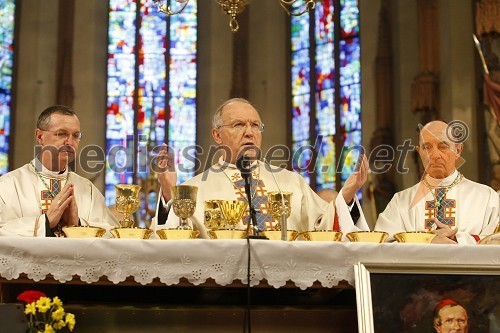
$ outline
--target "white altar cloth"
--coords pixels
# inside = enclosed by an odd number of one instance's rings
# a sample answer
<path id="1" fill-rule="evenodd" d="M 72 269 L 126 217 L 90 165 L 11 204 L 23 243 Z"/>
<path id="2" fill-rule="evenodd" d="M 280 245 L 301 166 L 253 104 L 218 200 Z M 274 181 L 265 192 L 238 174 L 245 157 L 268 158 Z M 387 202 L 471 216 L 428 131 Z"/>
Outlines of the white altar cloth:
<path id="1" fill-rule="evenodd" d="M 157 278 L 165 285 L 179 284 L 181 278 L 185 278 L 194 285 L 202 284 L 210 278 L 223 287 L 237 280 L 247 283 L 247 240 L 207 240 L 203 239 L 185 240 L 88 239 L 42 238 L 0 237 L 0 276 L 8 280 L 17 279 L 22 274 L 35 281 L 42 281 L 50 274 L 59 282 L 71 281 L 76 276 L 86 283 L 93 283 L 104 277 L 115 284 L 125 281 L 130 275 L 138 284 L 147 285 Z M 302 290 L 310 287 L 318 280 L 323 287 L 332 288 L 344 280 L 354 287 L 354 263 L 415 264 L 430 264 L 485 265 L 500 266 L 500 248 L 495 245 L 448 245 L 383 243 L 385 244 L 326 242 L 251 240 L 251 285 L 257 285 L 263 280 L 275 288 L 283 287 L 289 280 Z"/>

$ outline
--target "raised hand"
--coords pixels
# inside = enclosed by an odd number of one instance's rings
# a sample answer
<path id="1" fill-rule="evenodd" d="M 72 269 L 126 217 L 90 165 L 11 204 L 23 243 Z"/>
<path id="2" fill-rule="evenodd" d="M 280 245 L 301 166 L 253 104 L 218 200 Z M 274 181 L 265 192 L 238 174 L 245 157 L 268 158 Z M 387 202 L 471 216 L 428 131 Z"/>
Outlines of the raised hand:
<path id="1" fill-rule="evenodd" d="M 353 173 L 349 176 L 344 185 L 342 189 L 342 193 L 345 201 L 347 204 L 351 203 L 358 190 L 362 187 L 365 182 L 366 182 L 369 168 L 368 161 L 365 155 L 363 153 L 360 163 L 359 171 Z"/>
<path id="2" fill-rule="evenodd" d="M 174 154 L 166 150 L 168 149 L 167 145 L 163 144 L 160 151 L 155 159 L 156 159 L 156 170 L 161 187 L 162 195 L 165 201 L 169 201 L 171 198 L 171 187 L 177 185 L 177 174 L 175 169 Z"/>

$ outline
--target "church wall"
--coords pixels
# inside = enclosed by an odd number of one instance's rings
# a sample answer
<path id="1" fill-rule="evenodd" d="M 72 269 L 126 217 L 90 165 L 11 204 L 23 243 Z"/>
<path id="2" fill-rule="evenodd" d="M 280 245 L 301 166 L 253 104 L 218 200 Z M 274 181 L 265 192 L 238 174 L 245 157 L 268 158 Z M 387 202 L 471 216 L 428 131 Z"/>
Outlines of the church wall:
<path id="1" fill-rule="evenodd" d="M 412 114 L 411 107 L 411 88 L 413 80 L 418 72 L 418 41 L 417 18 L 417 0 L 408 0 L 404 1 L 392 0 L 392 21 L 394 69 L 394 139 L 395 145 L 402 145 L 404 141 L 410 139 L 413 145 L 416 145 L 417 135 L 417 126 L 420 120 L 419 115 Z M 418 181 L 417 170 L 414 160 L 414 156 L 415 152 L 409 152 L 405 160 L 404 167 L 408 169 L 407 173 L 399 174 L 395 173 L 395 181 L 396 189 L 399 190 L 412 186 Z"/>
<path id="2" fill-rule="evenodd" d="M 441 57 L 441 114 L 446 121 L 457 120 L 465 122 L 469 129 L 469 136 L 465 144 L 462 156 L 466 163 L 459 169 L 468 178 L 478 182 L 478 150 L 477 143 L 478 131 L 476 103 L 477 96 L 475 76 L 474 48 L 472 36 L 473 32 L 473 16 L 469 14 L 474 12 L 471 0 L 440 0 L 440 23 L 441 45 L 440 49 Z"/>
<path id="3" fill-rule="evenodd" d="M 16 111 L 16 122 L 13 130 L 15 143 L 14 167 L 19 167 L 32 158 L 33 133 L 37 116 L 46 107 L 55 103 L 58 0 L 22 0 L 18 49 Z M 287 45 L 287 16 L 277 1 L 252 1 L 248 8 L 250 15 L 249 50 L 249 98 L 261 112 L 265 127 L 263 151 L 276 144 L 287 144 L 290 136 L 287 98 L 289 87 L 287 68 L 289 60 Z M 76 0 L 73 57 L 74 108 L 79 114 L 84 135 L 82 145 L 95 144 L 104 147 L 107 28 L 107 2 L 99 0 Z M 474 151 L 476 138 L 474 108 L 475 100 L 473 50 L 468 37 L 472 32 L 472 8 L 468 0 L 440 0 L 441 21 L 441 108 L 444 117 L 461 119 L 471 124 L 471 136 L 465 152 L 466 164 L 463 170 L 469 178 L 475 179 L 477 172 L 477 155 Z M 213 142 L 211 135 L 211 116 L 218 105 L 230 96 L 232 61 L 232 34 L 229 30 L 228 19 L 213 1 L 199 1 L 199 65 L 198 102 L 199 108 L 197 140 L 206 150 Z M 411 113 L 411 85 L 418 70 L 417 0 L 391 0 L 394 67 L 394 132 L 396 144 L 402 144 L 406 138 L 415 140 L 419 116 Z M 374 74 L 378 32 L 378 16 L 381 0 L 361 0 L 362 90 L 363 145 L 367 148 L 375 126 L 375 105 Z M 405 164 L 411 171 L 405 175 L 396 175 L 396 185 L 399 190 L 417 182 L 414 162 L 409 154 Z M 99 188 L 103 189 L 104 177 L 100 175 L 90 176 Z"/>
<path id="4" fill-rule="evenodd" d="M 17 51 L 17 90 L 15 95 L 16 105 L 15 123 L 12 130 L 14 141 L 13 168 L 17 168 L 29 162 L 33 157 L 33 146 L 36 142 L 34 138 L 37 117 L 42 110 L 54 103 L 55 98 L 57 27 L 58 0 L 41 1 L 37 0 L 23 0 L 21 6 L 21 21 L 16 43 Z"/>

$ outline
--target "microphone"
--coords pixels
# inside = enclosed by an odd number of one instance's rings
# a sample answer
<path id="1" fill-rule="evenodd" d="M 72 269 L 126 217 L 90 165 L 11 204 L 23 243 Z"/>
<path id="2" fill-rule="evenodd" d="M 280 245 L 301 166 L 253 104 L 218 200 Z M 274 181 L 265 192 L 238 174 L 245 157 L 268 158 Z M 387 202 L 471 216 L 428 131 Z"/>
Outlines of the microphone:
<path id="1" fill-rule="evenodd" d="M 266 238 L 263 236 L 259 236 L 259 231 L 256 216 L 255 208 L 253 207 L 251 189 L 252 180 L 251 165 L 251 159 L 247 155 L 243 155 L 238 158 L 236 162 L 236 166 L 240 172 L 245 183 L 245 191 L 249 207 L 250 215 L 250 222 L 247 227 L 247 237 L 249 238 L 262 239 Z M 252 226 L 253 236 L 249 236 L 249 229 L 250 223 Z"/>
<path id="2" fill-rule="evenodd" d="M 251 162 L 250 157 L 247 156 L 247 155 L 243 155 L 239 157 L 236 162 L 236 166 L 241 173 L 243 178 L 251 176 L 251 168 L 250 166 Z"/>
<path id="3" fill-rule="evenodd" d="M 278 188 L 278 190 L 281 196 L 282 208 L 281 206 L 282 211 L 281 218 L 281 240 L 287 241 L 288 240 L 287 233 L 287 223 L 286 216 L 284 213 L 286 209 L 286 206 L 283 192 L 275 176 L 273 171 L 271 170 L 271 166 L 269 162 L 264 158 L 263 159 L 264 163 L 269 166 L 270 171 L 273 178 Z"/>

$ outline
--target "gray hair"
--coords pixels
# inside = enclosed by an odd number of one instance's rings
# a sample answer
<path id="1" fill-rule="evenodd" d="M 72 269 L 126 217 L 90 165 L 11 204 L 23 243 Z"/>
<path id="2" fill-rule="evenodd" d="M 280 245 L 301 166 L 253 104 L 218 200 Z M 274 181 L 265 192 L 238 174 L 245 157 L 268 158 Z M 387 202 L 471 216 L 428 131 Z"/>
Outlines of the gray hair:
<path id="1" fill-rule="evenodd" d="M 53 105 L 44 110 L 39 116 L 37 122 L 37 128 L 43 130 L 48 130 L 51 126 L 51 115 L 54 114 L 59 114 L 71 116 L 77 116 L 75 112 L 70 108 L 66 106 L 62 105 Z"/>
<path id="2" fill-rule="evenodd" d="M 249 105 L 253 106 L 249 101 L 243 98 L 231 98 L 220 105 L 217 109 L 212 119 L 212 124 L 213 128 L 218 128 L 223 125 L 222 124 L 222 117 L 223 109 L 228 105 L 232 103 L 240 102 L 241 103 L 245 103 Z"/>

